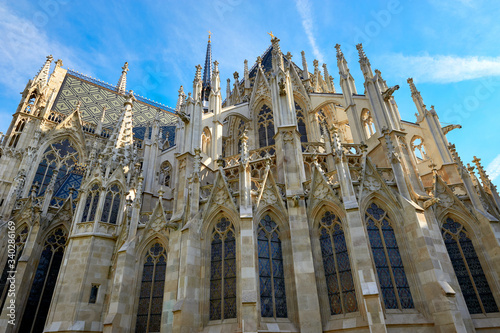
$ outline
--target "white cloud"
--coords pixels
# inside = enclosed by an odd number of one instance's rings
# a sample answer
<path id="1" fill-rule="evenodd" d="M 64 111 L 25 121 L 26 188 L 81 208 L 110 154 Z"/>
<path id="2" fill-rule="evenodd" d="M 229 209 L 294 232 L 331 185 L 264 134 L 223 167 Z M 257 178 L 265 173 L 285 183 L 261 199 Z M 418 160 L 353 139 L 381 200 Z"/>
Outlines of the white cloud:
<path id="1" fill-rule="evenodd" d="M 311 10 L 311 6 L 308 0 L 296 0 L 296 6 L 299 13 L 301 17 L 303 27 L 311 45 L 313 53 L 319 62 L 323 62 L 324 58 L 317 45 L 315 37 L 313 33 L 313 24 Z"/>
<path id="2" fill-rule="evenodd" d="M 489 176 L 491 181 L 494 181 L 499 175 L 500 177 L 500 155 L 497 155 L 495 159 L 491 162 L 489 164 L 486 169 L 486 171 Z"/>
<path id="3" fill-rule="evenodd" d="M 36 21 L 17 16 L 5 3 L 0 3 L 0 36 L 2 36 L 2 43 L 0 43 L 0 73 L 0 84 L 4 86 L 4 93 L 14 92 L 18 92 L 22 90 L 27 82 L 27 79 L 34 77 L 43 64 L 47 55 L 53 54 L 55 59 L 62 58 L 66 65 L 77 58 L 72 50 L 50 39 L 43 30 L 43 27 L 46 23 L 40 20 Z M 39 16 L 32 17 L 41 17 L 41 11 Z"/>
<path id="4" fill-rule="evenodd" d="M 382 60 L 388 64 L 387 69 L 394 75 L 398 77 L 413 77 L 417 82 L 447 83 L 456 82 L 474 79 L 491 76 L 500 76 L 500 57 L 485 57 L 471 56 L 465 57 L 440 55 L 434 56 L 427 55 L 417 56 L 408 56 L 400 54 L 393 54 L 391 55 L 383 56 Z"/>

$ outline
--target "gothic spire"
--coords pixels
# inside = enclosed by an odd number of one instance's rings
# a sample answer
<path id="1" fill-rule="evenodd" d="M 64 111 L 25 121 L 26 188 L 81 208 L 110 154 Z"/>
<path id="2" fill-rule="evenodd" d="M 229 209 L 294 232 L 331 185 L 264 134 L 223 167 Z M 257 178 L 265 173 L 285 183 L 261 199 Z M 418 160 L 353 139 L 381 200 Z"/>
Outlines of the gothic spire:
<path id="1" fill-rule="evenodd" d="M 203 89 L 202 90 L 203 100 L 208 100 L 210 93 L 211 86 L 212 70 L 212 62 L 211 41 L 211 33 L 209 30 L 209 37 L 207 47 L 205 60 L 204 67 L 203 80 L 202 85 Z"/>
<path id="2" fill-rule="evenodd" d="M 124 66 L 122 68 L 122 73 L 119 79 L 117 86 L 117 90 L 119 93 L 124 94 L 126 90 L 126 84 L 127 72 L 129 71 L 128 66 L 128 62 L 125 62 Z"/>
<path id="3" fill-rule="evenodd" d="M 49 76 L 50 67 L 53 60 L 53 59 L 52 55 L 46 56 L 46 60 L 44 64 L 41 69 L 35 77 L 34 81 L 36 82 L 34 83 L 40 82 L 45 85 L 47 84 Z"/>

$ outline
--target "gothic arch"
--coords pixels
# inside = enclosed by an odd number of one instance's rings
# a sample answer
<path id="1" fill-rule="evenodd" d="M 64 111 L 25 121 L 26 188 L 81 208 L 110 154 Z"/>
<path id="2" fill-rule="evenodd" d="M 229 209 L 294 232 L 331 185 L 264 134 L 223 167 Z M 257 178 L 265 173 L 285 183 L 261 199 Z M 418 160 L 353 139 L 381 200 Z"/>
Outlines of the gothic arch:
<path id="1" fill-rule="evenodd" d="M 457 218 L 457 214 L 449 213 L 439 220 L 440 231 L 456 277 L 468 310 L 470 314 L 478 314 L 485 315 L 488 313 L 496 313 L 500 312 L 499 308 L 500 300 L 498 296 L 499 287 L 498 278 L 498 274 L 493 267 L 489 256 L 482 242 L 477 240 L 480 239 L 470 226 L 466 219 Z"/>
<path id="2" fill-rule="evenodd" d="M 400 310 L 405 309 L 419 308 L 422 298 L 420 294 L 418 279 L 412 258 L 411 252 L 409 251 L 407 237 L 403 229 L 403 225 L 404 217 L 392 207 L 397 207 L 385 201 L 376 194 L 371 194 L 364 201 L 363 205 L 360 205 L 360 213 L 362 214 L 363 224 L 368 236 L 369 245 L 370 245 L 371 258 L 375 272 L 377 276 L 377 284 L 382 296 L 383 292 L 381 285 L 378 268 L 374 255 L 374 248 L 369 235 L 368 224 L 368 220 L 373 218 L 367 218 L 367 212 L 371 205 L 374 204 L 385 212 L 384 218 L 378 220 L 374 216 L 375 226 L 378 221 L 389 220 L 388 224 L 391 226 L 395 239 L 395 244 L 398 250 L 404 275 L 408 283 L 408 287 L 401 286 L 397 283 L 395 278 L 391 281 L 393 288 L 397 288 L 398 293 L 397 300 L 398 306 Z M 409 290 L 410 294 L 407 305 L 400 304 L 400 297 L 399 292 L 400 288 L 405 288 Z M 385 233 L 381 245 L 384 249 L 384 252 L 388 253 L 385 247 L 390 248 Z M 386 262 L 391 272 L 395 269 L 393 263 L 386 258 Z M 385 298 L 381 296 L 384 309 L 386 309 Z M 378 230 L 382 230 L 380 226 Z"/>
<path id="3" fill-rule="evenodd" d="M 138 331 L 143 332 L 156 332 L 160 331 L 161 319 L 165 314 L 163 310 L 163 300 L 166 277 L 166 269 L 168 257 L 168 242 L 165 238 L 158 235 L 153 235 L 140 244 L 136 252 L 139 256 L 137 263 L 137 278 L 134 280 L 138 283 L 132 287 L 136 290 L 135 294 L 132 319 L 133 319 L 132 325 Z"/>
<path id="4" fill-rule="evenodd" d="M 204 127 L 202 132 L 201 141 L 202 143 L 201 148 L 202 152 L 208 156 L 212 156 L 211 152 L 211 148 L 212 136 L 210 129 L 208 127 Z"/>
<path id="5" fill-rule="evenodd" d="M 208 222 L 202 232 L 202 239 L 205 238 L 201 243 L 201 253 L 203 290 L 201 300 L 201 308 L 202 320 L 205 325 L 212 320 L 222 320 L 222 322 L 236 322 L 238 315 L 241 310 L 239 306 L 241 296 L 239 292 L 241 283 L 241 251 L 239 223 L 234 222 L 239 221 L 239 217 L 234 218 L 225 210 L 221 209 L 212 213 L 210 217 L 206 219 Z M 234 250 L 233 255 L 227 256 L 223 256 L 220 260 L 223 266 L 227 260 L 235 261 L 229 263 L 233 268 L 234 275 L 226 275 L 225 270 L 217 270 L 218 274 L 212 267 L 214 263 L 214 242 L 214 235 L 217 235 L 216 226 L 220 223 L 227 226 L 224 230 L 226 231 L 226 235 L 229 235 L 231 229 L 233 234 L 233 240 L 230 238 L 225 238 L 222 243 L 223 251 L 227 251 L 226 241 L 234 242 L 234 247 L 229 247 L 230 252 Z M 221 318 L 217 319 L 217 314 L 213 311 L 218 307 L 215 294 L 219 293 L 221 303 L 227 297 L 231 298 L 232 293 L 228 294 L 223 292 L 224 284 L 222 281 L 222 287 L 218 288 L 216 282 L 212 287 L 212 282 L 218 276 L 219 280 L 234 279 L 235 304 L 236 308 L 235 311 L 224 314 L 225 308 L 220 313 Z M 230 282 L 229 286 L 233 291 L 233 286 Z M 229 225 L 223 224 L 229 222 Z M 213 289 L 214 294 L 211 294 Z"/>
<path id="6" fill-rule="evenodd" d="M 421 136 L 417 135 L 414 135 L 411 140 L 410 143 L 411 149 L 414 154 L 416 158 L 417 162 L 423 162 L 423 161 L 428 159 L 428 155 L 427 150 L 425 146 L 424 140 Z"/>
<path id="7" fill-rule="evenodd" d="M 329 202 L 323 201 L 313 209 L 311 216 L 311 242 L 315 268 L 322 319 L 325 324 L 333 315 L 345 315 L 351 313 L 356 313 L 360 311 L 360 301 L 362 297 L 360 284 L 351 263 L 353 259 L 345 213 L 341 206 Z"/>
<path id="8" fill-rule="evenodd" d="M 374 135 L 377 132 L 375 124 L 372 113 L 369 109 L 365 108 L 363 108 L 361 112 L 360 118 L 360 122 L 362 125 L 364 130 L 365 138 L 368 139 Z"/>

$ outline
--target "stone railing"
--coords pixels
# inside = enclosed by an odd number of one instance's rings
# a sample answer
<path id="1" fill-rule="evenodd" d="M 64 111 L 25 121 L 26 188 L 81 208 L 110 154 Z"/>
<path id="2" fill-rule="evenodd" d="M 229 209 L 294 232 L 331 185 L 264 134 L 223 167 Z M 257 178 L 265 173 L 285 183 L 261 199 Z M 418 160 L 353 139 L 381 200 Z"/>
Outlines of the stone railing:
<path id="1" fill-rule="evenodd" d="M 93 124 L 82 120 L 81 123 L 83 131 L 91 134 L 95 134 L 96 127 L 97 126 Z"/>
<path id="2" fill-rule="evenodd" d="M 66 117 L 67 116 L 63 114 L 53 110 L 49 112 L 48 120 L 57 123 L 61 123 Z"/>
<path id="3" fill-rule="evenodd" d="M 326 153 L 326 151 L 325 144 L 321 142 L 303 142 L 305 143 L 301 143 L 302 149 L 303 154 L 322 154 Z"/>

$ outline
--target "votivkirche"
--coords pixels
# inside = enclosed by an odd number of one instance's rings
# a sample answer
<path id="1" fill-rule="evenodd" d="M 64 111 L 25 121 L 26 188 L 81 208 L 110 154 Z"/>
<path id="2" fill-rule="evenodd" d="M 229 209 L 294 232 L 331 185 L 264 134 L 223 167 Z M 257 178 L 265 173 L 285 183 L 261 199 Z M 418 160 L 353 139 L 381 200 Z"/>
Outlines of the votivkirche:
<path id="1" fill-rule="evenodd" d="M 124 65 L 116 87 L 64 67 L 49 55 L 39 73 L 27 83 L 7 133 L 0 135 L 0 331 L 9 333 L 180 332 L 500 332 L 500 196 L 477 157 L 466 165 L 445 135 L 461 125 L 442 126 L 434 106 L 427 107 L 412 79 L 408 80 L 417 115 L 413 121 L 402 120 L 394 96 L 399 86 L 388 86 L 380 70 L 373 70 L 361 44 L 357 45 L 364 89 L 358 92 L 340 45 L 336 45 L 339 80 L 336 85 L 326 65 L 307 61 L 303 50 L 300 63 L 292 61 L 292 54 L 281 52 L 279 39 L 271 34 L 271 44 L 253 65 L 245 59 L 242 77 L 236 71 L 223 97 L 217 60 L 212 62 L 212 44 L 209 38 L 204 66 L 197 65 L 191 93 L 180 87 L 175 109 L 156 103 L 127 89 L 128 62 Z"/>

